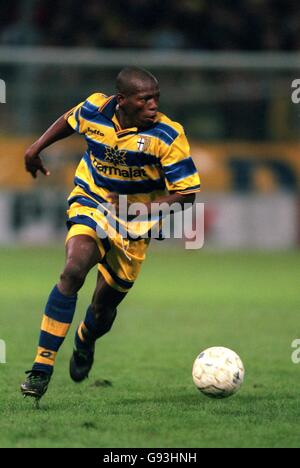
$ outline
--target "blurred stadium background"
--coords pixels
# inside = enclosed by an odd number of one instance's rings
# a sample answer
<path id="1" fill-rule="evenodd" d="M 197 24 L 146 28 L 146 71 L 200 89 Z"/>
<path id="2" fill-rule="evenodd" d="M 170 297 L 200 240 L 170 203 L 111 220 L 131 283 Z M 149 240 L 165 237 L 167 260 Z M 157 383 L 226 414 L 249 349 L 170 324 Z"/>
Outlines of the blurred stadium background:
<path id="1" fill-rule="evenodd" d="M 206 202 L 205 246 L 215 248 L 291 249 L 298 246 L 300 237 L 298 191 L 300 174 L 299 143 L 299 107 L 291 101 L 292 81 L 297 78 L 300 64 L 297 52 L 300 41 L 300 10 L 293 1 L 257 0 L 242 0 L 234 8 L 222 1 L 192 0 L 173 1 L 131 0 L 111 2 L 98 0 L 60 2 L 52 0 L 0 0 L 0 78 L 6 82 L 6 104 L 0 104 L 1 216 L 0 243 L 44 243 L 56 241 L 64 236 L 65 195 L 71 190 L 74 170 L 82 154 L 83 142 L 75 137 L 55 144 L 43 153 L 53 177 L 34 181 L 23 171 L 23 155 L 25 148 L 60 115 L 95 91 L 100 90 L 108 94 L 113 93 L 115 76 L 123 65 L 136 65 L 150 69 L 159 79 L 162 92 L 161 110 L 184 125 L 192 146 L 192 155 L 201 175 L 203 191 L 198 200 Z"/>
<path id="2" fill-rule="evenodd" d="M 300 175 L 299 106 L 291 101 L 293 79 L 300 78 L 300 8 L 293 0 L 242 0 L 235 2 L 216 0 L 85 0 L 0 0 L 0 78 L 6 82 L 6 103 L 0 104 L 0 307 L 0 336 L 7 344 L 7 365 L 1 365 L 0 405 L 1 423 L 0 447 L 97 446 L 105 447 L 298 446 L 299 379 L 291 359 L 291 343 L 298 335 L 299 289 L 298 280 L 300 229 L 299 183 Z M 83 315 L 94 287 L 94 276 L 90 275 L 79 297 L 78 314 L 59 356 L 53 382 L 38 412 L 20 398 L 19 385 L 34 356 L 41 315 L 47 296 L 62 266 L 65 225 L 66 196 L 72 188 L 75 168 L 81 157 L 85 142 L 75 136 L 55 144 L 44 152 L 45 164 L 51 171 L 51 178 L 40 176 L 34 182 L 24 170 L 23 152 L 56 118 L 95 91 L 114 93 L 115 75 L 125 64 L 145 67 L 158 76 L 162 93 L 161 110 L 184 125 L 191 144 L 191 153 L 201 175 L 203 189 L 197 200 L 205 203 L 205 245 L 199 252 L 187 252 L 174 241 L 153 242 L 152 250 L 133 292 L 125 300 L 111 335 L 99 343 L 99 353 L 90 378 L 80 386 L 72 385 L 67 371 L 75 327 Z M 235 398 L 218 402 L 199 397 L 191 381 L 191 362 L 201 350 L 214 345 L 224 345 L 237 351 L 244 360 L 246 371 L 245 385 Z M 114 381 L 112 389 L 99 387 L 99 377 Z"/>

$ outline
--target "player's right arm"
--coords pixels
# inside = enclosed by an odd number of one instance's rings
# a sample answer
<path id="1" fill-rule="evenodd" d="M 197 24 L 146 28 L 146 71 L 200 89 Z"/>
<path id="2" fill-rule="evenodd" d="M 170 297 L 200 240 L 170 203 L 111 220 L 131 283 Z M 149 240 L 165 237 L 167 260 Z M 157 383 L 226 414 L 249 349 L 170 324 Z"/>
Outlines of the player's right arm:
<path id="1" fill-rule="evenodd" d="M 94 93 L 86 99 L 86 101 L 81 102 L 76 106 L 63 115 L 55 122 L 49 128 L 41 137 L 28 148 L 25 154 L 25 166 L 27 171 L 30 172 L 35 179 L 39 170 L 45 175 L 50 175 L 50 172 L 45 168 L 39 155 L 41 151 L 53 143 L 59 140 L 67 137 L 76 132 L 84 135 L 88 127 L 89 121 L 97 113 L 99 108 L 107 101 L 107 96 L 100 93 Z"/>
<path id="2" fill-rule="evenodd" d="M 67 121 L 65 115 L 62 115 L 59 119 L 50 126 L 43 135 L 28 148 L 25 153 L 25 167 L 27 171 L 31 174 L 33 178 L 37 178 L 37 172 L 40 171 L 47 176 L 51 174 L 44 166 L 39 154 L 42 150 L 49 146 L 53 143 L 59 140 L 67 137 L 74 133 L 75 131 Z"/>

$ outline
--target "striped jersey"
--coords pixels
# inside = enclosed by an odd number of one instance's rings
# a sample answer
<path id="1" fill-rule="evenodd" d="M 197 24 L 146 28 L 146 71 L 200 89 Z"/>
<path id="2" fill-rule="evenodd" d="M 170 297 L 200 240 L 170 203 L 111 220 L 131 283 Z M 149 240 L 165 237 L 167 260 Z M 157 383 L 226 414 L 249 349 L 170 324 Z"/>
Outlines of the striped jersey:
<path id="1" fill-rule="evenodd" d="M 75 187 L 68 200 L 70 205 L 74 200 L 81 203 L 85 200 L 97 203 L 107 202 L 107 195 L 111 192 L 127 195 L 129 203 L 140 202 L 145 203 L 153 201 L 171 192 L 188 193 L 198 192 L 200 188 L 200 181 L 199 176 L 190 154 L 189 145 L 182 126 L 178 123 L 171 120 L 162 113 L 158 113 L 154 123 L 146 129 L 130 128 L 122 129 L 115 114 L 117 102 L 116 96 L 108 97 L 100 93 L 95 93 L 68 112 L 65 117 L 69 125 L 77 132 L 85 137 L 87 148 L 77 168 L 74 181 Z"/>

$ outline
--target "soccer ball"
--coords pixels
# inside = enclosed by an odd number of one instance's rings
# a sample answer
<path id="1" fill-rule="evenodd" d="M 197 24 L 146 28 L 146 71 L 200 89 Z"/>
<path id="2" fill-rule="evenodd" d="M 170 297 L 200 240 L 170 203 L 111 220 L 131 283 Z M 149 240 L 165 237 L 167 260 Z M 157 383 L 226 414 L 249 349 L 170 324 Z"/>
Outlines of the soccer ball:
<path id="1" fill-rule="evenodd" d="M 239 356 L 233 351 L 224 347 L 211 347 L 201 352 L 194 362 L 192 372 L 193 381 L 198 389 L 204 394 L 213 398 L 225 398 L 237 392 L 243 381 L 245 372 L 243 364 Z"/>

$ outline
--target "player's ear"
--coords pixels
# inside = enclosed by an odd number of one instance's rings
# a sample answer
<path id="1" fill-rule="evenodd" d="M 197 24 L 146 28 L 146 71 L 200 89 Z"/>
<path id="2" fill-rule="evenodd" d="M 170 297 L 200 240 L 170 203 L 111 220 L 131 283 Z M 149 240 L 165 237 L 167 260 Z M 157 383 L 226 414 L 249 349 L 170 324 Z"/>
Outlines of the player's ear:
<path id="1" fill-rule="evenodd" d="M 122 107 L 123 104 L 125 100 L 125 95 L 121 93 L 119 93 L 116 95 L 117 103 L 118 105 Z"/>

